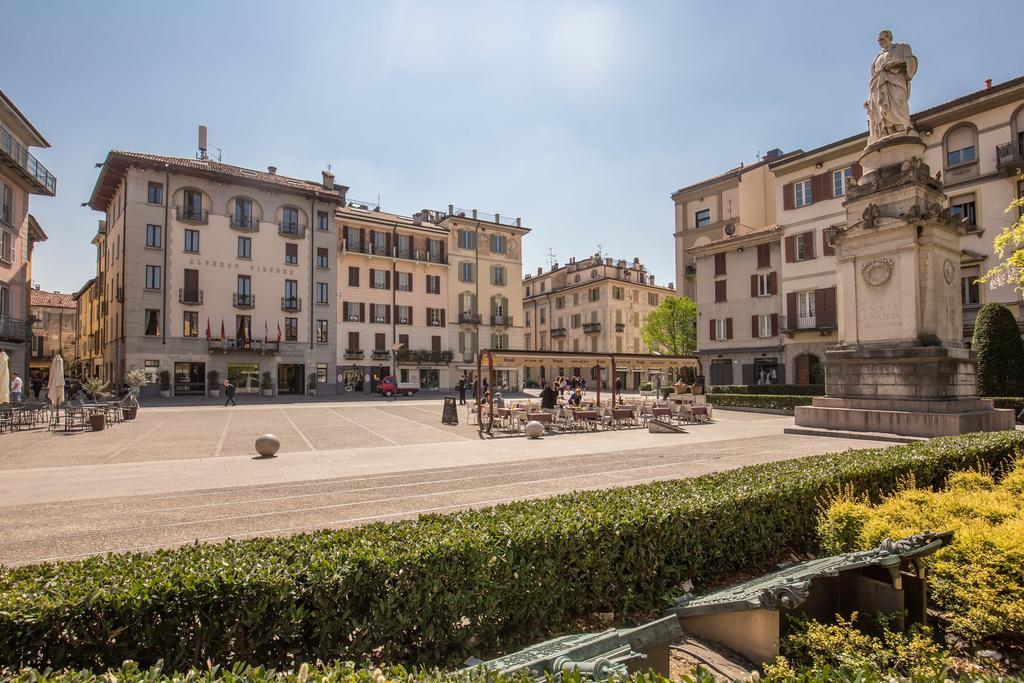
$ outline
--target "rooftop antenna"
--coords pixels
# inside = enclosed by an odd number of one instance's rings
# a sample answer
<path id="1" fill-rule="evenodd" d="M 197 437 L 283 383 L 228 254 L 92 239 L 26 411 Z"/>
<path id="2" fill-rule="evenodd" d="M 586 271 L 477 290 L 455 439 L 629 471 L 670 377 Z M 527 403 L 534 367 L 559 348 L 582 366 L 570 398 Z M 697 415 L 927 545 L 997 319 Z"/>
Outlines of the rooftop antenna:
<path id="1" fill-rule="evenodd" d="M 597 245 L 598 249 L 598 254 L 599 258 L 603 260 L 604 256 L 602 243 L 601 245 L 600 243 Z"/>
<path id="2" fill-rule="evenodd" d="M 555 254 L 549 246 L 547 249 L 547 265 L 551 270 L 556 262 L 556 258 Z"/>
<path id="3" fill-rule="evenodd" d="M 760 150 L 758 147 L 756 154 L 756 158 L 759 160 L 761 159 L 761 155 Z"/>
<path id="4" fill-rule="evenodd" d="M 208 158 L 207 153 L 207 127 L 204 125 L 199 125 L 198 130 L 198 149 L 197 158 L 201 160 L 205 160 Z"/>
<path id="5" fill-rule="evenodd" d="M 217 161 L 220 162 L 222 161 L 222 149 L 214 146 L 215 147 L 211 147 L 217 151 Z"/>

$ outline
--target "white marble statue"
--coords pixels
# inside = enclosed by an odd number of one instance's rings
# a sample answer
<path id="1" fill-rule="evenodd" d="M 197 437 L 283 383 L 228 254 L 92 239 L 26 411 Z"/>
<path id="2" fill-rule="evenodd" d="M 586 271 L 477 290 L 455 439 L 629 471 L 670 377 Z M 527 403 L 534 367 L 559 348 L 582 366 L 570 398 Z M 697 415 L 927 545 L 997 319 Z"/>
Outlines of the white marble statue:
<path id="1" fill-rule="evenodd" d="M 909 44 L 893 42 L 893 33 L 888 30 L 882 30 L 877 38 L 881 50 L 872 63 L 869 90 L 869 97 L 864 105 L 867 111 L 869 124 L 869 145 L 891 135 L 914 133 L 910 117 L 909 102 L 911 87 L 910 83 L 917 70 L 917 59 L 913 55 Z"/>

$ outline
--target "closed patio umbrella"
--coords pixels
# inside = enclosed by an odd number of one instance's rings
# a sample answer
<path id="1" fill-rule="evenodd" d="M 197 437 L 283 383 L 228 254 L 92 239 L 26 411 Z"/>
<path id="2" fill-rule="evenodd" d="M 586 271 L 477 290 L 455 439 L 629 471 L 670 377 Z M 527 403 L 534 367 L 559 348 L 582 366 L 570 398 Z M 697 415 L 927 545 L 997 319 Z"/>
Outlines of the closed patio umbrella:
<path id="1" fill-rule="evenodd" d="M 48 387 L 48 394 L 49 400 L 55 407 L 59 407 L 64 401 L 65 397 L 64 388 L 65 384 L 64 369 L 64 364 L 61 356 L 55 354 L 51 362 Z"/>
<path id="2" fill-rule="evenodd" d="M 0 404 L 6 403 L 10 403 L 10 386 L 9 363 L 9 358 L 6 352 L 0 351 Z"/>

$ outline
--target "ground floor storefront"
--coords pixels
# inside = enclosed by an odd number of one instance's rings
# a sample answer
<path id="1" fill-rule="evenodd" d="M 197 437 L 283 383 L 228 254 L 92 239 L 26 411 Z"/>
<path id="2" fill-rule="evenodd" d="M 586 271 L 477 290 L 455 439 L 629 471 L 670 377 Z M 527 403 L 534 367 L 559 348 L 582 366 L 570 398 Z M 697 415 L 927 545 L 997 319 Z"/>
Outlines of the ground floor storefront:
<path id="1" fill-rule="evenodd" d="M 786 383 L 786 371 L 785 354 L 782 346 L 748 349 L 725 349 L 711 353 L 698 353 L 707 374 L 708 385 L 769 385 Z"/>
<path id="2" fill-rule="evenodd" d="M 17 343 L 0 340 L 0 351 L 5 352 L 8 357 L 8 366 L 11 377 L 15 371 L 20 375 L 24 381 L 28 375 L 28 368 L 26 348 L 25 343 Z"/>

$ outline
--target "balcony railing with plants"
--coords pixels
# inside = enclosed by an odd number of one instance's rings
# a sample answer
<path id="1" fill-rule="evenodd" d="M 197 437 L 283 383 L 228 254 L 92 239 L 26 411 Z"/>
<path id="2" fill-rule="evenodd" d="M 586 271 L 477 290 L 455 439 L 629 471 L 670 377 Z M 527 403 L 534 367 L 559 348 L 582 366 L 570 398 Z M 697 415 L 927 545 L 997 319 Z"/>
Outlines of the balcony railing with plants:
<path id="1" fill-rule="evenodd" d="M 397 356 L 398 362 L 403 364 L 424 365 L 442 365 L 450 363 L 454 357 L 453 351 L 447 350 L 440 351 L 426 350 L 415 350 L 403 349 L 398 352 Z"/>
<path id="2" fill-rule="evenodd" d="M 360 349 L 356 350 L 350 349 L 344 350 L 344 358 L 351 360 L 364 359 L 364 351 Z"/>
<path id="3" fill-rule="evenodd" d="M 246 293 L 235 293 L 233 296 L 233 305 L 235 308 L 246 309 L 254 307 L 255 298 L 254 295 Z"/>
<path id="4" fill-rule="evenodd" d="M 837 323 L 835 319 L 829 319 L 820 315 L 811 315 L 809 316 L 779 316 L 779 328 L 782 332 L 789 333 L 798 331 L 819 330 L 823 331 L 837 328 Z"/>
<path id="5" fill-rule="evenodd" d="M 460 324 L 480 324 L 481 320 L 481 315 L 476 313 L 468 312 L 460 312 L 458 315 L 458 319 Z"/>
<path id="6" fill-rule="evenodd" d="M 24 320 L 5 316 L 0 316 L 0 338 L 7 341 L 20 343 L 26 341 L 29 337 L 30 323 Z"/>
<path id="7" fill-rule="evenodd" d="M 193 289 L 179 288 L 179 302 L 185 304 L 199 305 L 203 303 L 203 290 L 199 289 Z"/>
<path id="8" fill-rule="evenodd" d="M 259 221 L 252 216 L 246 216 L 232 215 L 230 218 L 230 227 L 235 230 L 245 232 L 259 232 Z"/>
<path id="9" fill-rule="evenodd" d="M 187 206 L 175 206 L 176 220 L 197 224 L 208 224 L 208 219 L 209 211 L 205 210 L 200 207 Z"/>
<path id="10" fill-rule="evenodd" d="M 370 353 L 373 360 L 389 360 L 391 352 L 387 350 L 374 350 Z"/>
<path id="11" fill-rule="evenodd" d="M 583 331 L 585 333 L 597 333 L 601 332 L 602 326 L 601 322 L 589 322 L 582 325 Z"/>
<path id="12" fill-rule="evenodd" d="M 279 234 L 286 237 L 295 238 L 305 238 L 306 226 L 295 223 L 285 222 L 278 223 L 279 230 Z"/>
<path id="13" fill-rule="evenodd" d="M 559 327 L 557 328 L 552 328 L 550 331 L 550 336 L 552 339 L 563 338 L 567 336 L 567 329 L 563 327 Z"/>
<path id="14" fill-rule="evenodd" d="M 513 325 L 512 317 L 508 315 L 500 314 L 493 314 L 490 318 L 490 324 L 493 326 L 504 326 L 508 327 Z"/>
<path id="15" fill-rule="evenodd" d="M 615 326 L 615 330 L 617 333 L 621 333 L 625 331 L 625 324 L 623 323 L 616 323 Z"/>
<path id="16" fill-rule="evenodd" d="M 8 161 L 14 165 L 21 174 L 31 181 L 37 184 L 41 191 L 52 196 L 56 194 L 56 179 L 51 172 L 30 153 L 26 147 L 16 140 L 6 126 L 0 125 L 0 152 Z"/>
<path id="17" fill-rule="evenodd" d="M 301 311 L 302 303 L 301 298 L 295 297 L 286 297 L 281 297 L 281 308 L 283 311 L 296 312 Z"/>

